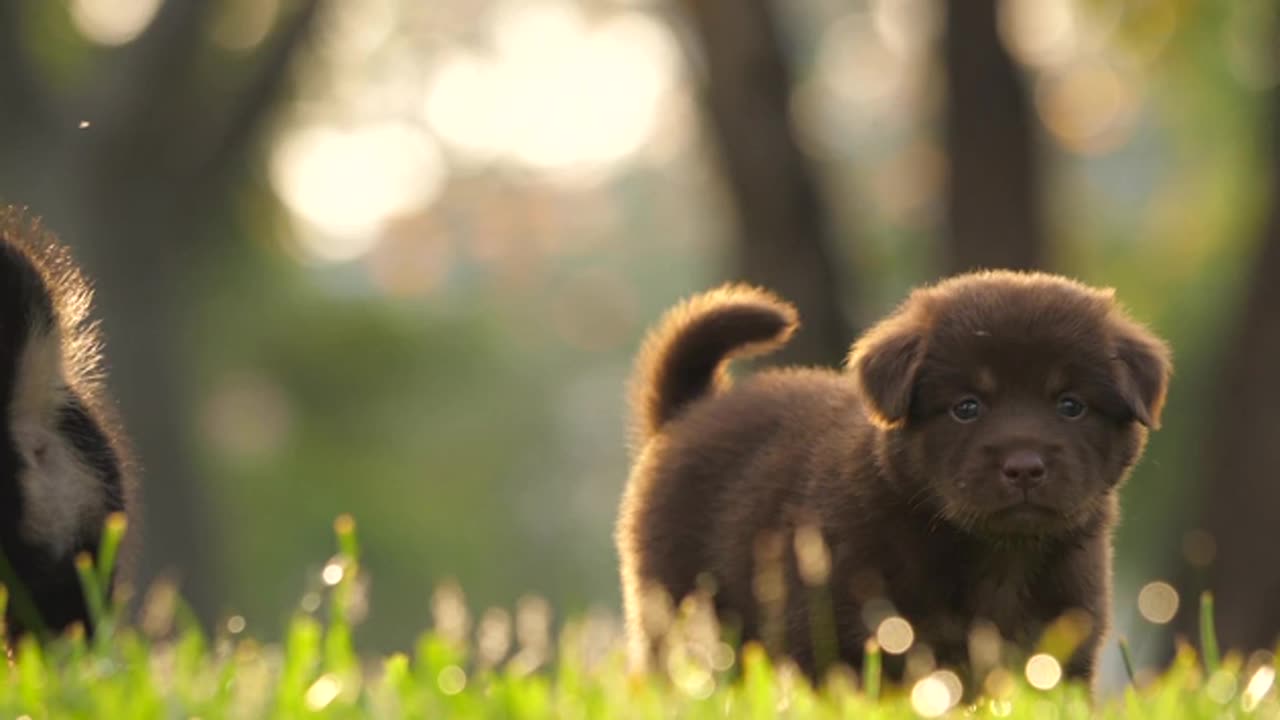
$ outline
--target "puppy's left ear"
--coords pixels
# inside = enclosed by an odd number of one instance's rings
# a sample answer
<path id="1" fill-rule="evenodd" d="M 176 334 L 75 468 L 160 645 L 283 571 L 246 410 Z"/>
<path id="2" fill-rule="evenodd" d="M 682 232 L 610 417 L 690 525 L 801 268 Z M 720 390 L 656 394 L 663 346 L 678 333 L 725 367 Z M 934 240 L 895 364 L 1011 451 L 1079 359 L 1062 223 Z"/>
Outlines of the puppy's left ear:
<path id="1" fill-rule="evenodd" d="M 1114 342 L 1118 389 L 1133 414 L 1134 418 L 1149 428 L 1159 429 L 1169 378 L 1172 372 L 1171 351 L 1165 342 L 1138 324 L 1126 319 L 1117 322 Z"/>
<path id="2" fill-rule="evenodd" d="M 852 374 L 872 420 L 881 427 L 893 427 L 904 421 L 908 416 L 917 375 L 924 355 L 925 343 L 924 334 L 916 324 L 904 316 L 884 321 L 866 333 L 853 347 L 847 365 Z"/>

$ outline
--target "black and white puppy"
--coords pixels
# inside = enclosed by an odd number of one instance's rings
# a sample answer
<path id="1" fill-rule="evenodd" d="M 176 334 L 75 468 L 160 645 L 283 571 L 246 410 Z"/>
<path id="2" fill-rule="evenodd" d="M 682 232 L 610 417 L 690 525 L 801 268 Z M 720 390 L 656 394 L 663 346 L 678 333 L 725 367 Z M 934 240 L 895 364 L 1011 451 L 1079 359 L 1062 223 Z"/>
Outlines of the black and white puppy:
<path id="1" fill-rule="evenodd" d="M 77 622 L 92 630 L 74 560 L 85 551 L 96 558 L 104 524 L 110 513 L 132 511 L 133 479 L 125 443 L 104 398 L 99 333 L 89 318 L 92 291 L 64 248 L 17 211 L 0 207 L 0 546 L 21 588 L 11 588 L 6 620 L 10 637 L 35 629 L 17 606 L 24 592 L 44 628 L 57 632 Z"/>

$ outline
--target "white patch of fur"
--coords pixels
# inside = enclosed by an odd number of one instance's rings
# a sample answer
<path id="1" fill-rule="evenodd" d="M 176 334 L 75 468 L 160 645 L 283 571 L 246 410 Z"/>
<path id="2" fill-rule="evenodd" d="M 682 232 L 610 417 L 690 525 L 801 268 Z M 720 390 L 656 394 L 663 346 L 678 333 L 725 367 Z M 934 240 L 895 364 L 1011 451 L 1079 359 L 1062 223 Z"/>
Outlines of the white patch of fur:
<path id="1" fill-rule="evenodd" d="M 35 331 L 25 344 L 18 363 L 10 415 L 16 448 L 25 465 L 18 478 L 24 502 L 21 532 L 28 541 L 45 547 L 60 558 L 69 553 L 83 530 L 102 517 L 105 506 L 105 490 L 100 480 L 85 463 L 69 439 L 58 432 L 58 410 L 66 400 L 67 388 L 63 370 L 63 348 L 59 331 Z"/>

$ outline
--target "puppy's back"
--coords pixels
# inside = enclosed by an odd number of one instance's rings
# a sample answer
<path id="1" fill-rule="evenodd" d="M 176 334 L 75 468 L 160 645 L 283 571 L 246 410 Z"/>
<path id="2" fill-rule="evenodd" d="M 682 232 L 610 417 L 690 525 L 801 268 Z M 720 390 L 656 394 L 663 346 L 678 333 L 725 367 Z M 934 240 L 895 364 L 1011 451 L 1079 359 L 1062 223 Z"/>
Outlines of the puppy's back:
<path id="1" fill-rule="evenodd" d="M 857 445 L 869 425 L 850 382 L 828 370 L 789 368 L 762 372 L 690 406 L 642 450 L 635 463 L 622 504 L 617 539 L 621 559 L 626 610 L 633 640 L 640 636 L 640 615 L 647 586 L 661 587 L 676 603 L 696 589 L 700 573 L 710 573 L 717 583 L 717 603 L 739 608 L 752 606 L 752 549 L 763 531 L 781 530 L 799 515 L 811 515 L 815 486 L 839 483 L 851 455 L 871 450 Z M 753 617 L 738 618 L 750 627 Z"/>

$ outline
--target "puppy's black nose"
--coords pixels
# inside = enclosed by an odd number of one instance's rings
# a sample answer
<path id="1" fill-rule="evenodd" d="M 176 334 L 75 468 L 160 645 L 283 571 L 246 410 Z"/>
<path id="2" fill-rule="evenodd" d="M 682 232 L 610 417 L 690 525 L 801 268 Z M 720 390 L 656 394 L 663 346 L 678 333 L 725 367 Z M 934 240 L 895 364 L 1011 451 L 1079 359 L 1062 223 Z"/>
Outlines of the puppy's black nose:
<path id="1" fill-rule="evenodd" d="M 1024 490 L 1029 490 L 1041 484 L 1047 475 L 1043 457 L 1037 452 L 1030 450 L 1019 450 L 1011 453 L 1005 458 L 1002 467 L 1002 473 L 1006 481 L 1018 488 Z"/>

